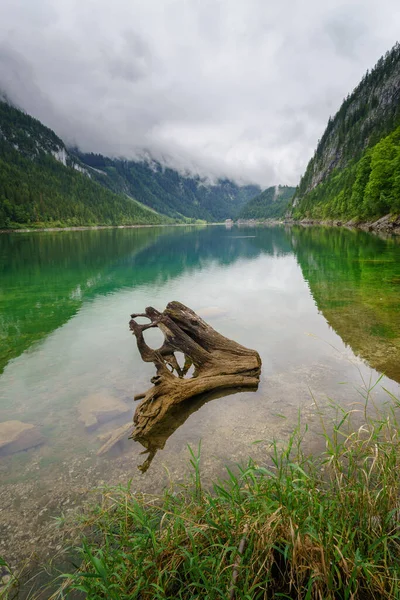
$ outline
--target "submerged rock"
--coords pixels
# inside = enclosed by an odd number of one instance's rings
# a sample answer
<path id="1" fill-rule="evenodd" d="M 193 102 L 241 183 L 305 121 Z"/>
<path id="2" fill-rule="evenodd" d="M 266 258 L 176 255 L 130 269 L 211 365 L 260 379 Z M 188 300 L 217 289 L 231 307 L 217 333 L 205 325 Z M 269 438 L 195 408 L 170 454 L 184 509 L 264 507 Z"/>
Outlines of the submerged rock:
<path id="1" fill-rule="evenodd" d="M 109 395 L 98 393 L 89 396 L 83 399 L 78 406 L 79 419 L 85 426 L 88 431 L 95 429 L 100 425 L 130 412 L 130 407 L 122 401 Z"/>
<path id="2" fill-rule="evenodd" d="M 7 565 L 0 565 L 0 598 L 4 598 L 4 600 L 7 600 L 8 596 L 7 589 L 12 581 L 12 575 L 10 570 Z M 11 592 L 10 588 L 9 591 Z"/>
<path id="3" fill-rule="evenodd" d="M 386 232 L 389 233 L 400 233 L 400 217 L 395 218 L 389 214 L 381 218 L 374 222 L 373 222 L 371 226 L 373 230 Z"/>
<path id="4" fill-rule="evenodd" d="M 14 421 L 7 421 L 0 424 L 0 456 L 5 456 L 40 445 L 44 440 L 39 430 L 35 425 L 21 422 L 16 420 Z"/>

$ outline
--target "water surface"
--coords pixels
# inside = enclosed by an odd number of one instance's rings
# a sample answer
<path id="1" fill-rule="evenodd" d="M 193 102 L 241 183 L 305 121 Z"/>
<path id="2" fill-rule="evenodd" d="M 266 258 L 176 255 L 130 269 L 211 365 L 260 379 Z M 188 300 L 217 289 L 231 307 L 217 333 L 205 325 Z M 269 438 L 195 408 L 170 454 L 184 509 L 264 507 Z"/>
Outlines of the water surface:
<path id="1" fill-rule="evenodd" d="M 181 481 L 188 469 L 187 443 L 196 446 L 202 441 L 202 470 L 207 481 L 223 473 L 223 465 L 245 461 L 250 454 L 258 461 L 265 460 L 270 439 L 285 439 L 299 419 L 311 426 L 311 448 L 320 448 L 318 408 L 327 406 L 331 399 L 346 407 L 362 400 L 359 389 L 387 373 L 373 392 L 376 403 L 387 401 L 383 386 L 398 395 L 400 375 L 400 240 L 334 228 L 231 228 L 216 226 L 110 230 L 0 235 L 0 422 L 15 419 L 39 426 L 46 443 L 32 450 L 0 458 L 0 553 L 16 564 L 36 550 L 40 556 L 55 553 L 60 545 L 60 534 L 54 531 L 52 516 L 73 513 L 96 485 L 131 481 L 135 489 L 158 493 L 170 478 Z M 145 475 L 138 470 L 143 461 L 141 445 L 129 441 L 117 455 L 96 457 L 101 441 L 98 436 L 124 423 L 126 418 L 105 424 L 89 433 L 78 419 L 78 405 L 87 395 L 102 394 L 125 401 L 134 412 L 133 396 L 149 388 L 154 366 L 142 363 L 128 327 L 129 315 L 150 305 L 162 311 L 170 300 L 179 300 L 196 311 L 221 333 L 259 351 L 263 364 L 259 391 L 233 394 L 195 405 L 172 424 L 164 449 L 158 451 Z"/>

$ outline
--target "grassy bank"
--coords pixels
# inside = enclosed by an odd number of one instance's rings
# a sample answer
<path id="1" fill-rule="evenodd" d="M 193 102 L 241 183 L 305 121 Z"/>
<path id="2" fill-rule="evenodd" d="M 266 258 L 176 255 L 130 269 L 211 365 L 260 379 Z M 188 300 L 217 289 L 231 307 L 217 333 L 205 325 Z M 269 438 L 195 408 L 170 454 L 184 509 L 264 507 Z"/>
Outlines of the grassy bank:
<path id="1" fill-rule="evenodd" d="M 89 599 L 234 598 L 238 599 L 273 598 L 363 599 L 400 597 L 400 468 L 400 441 L 396 413 L 399 403 L 393 398 L 393 404 L 385 415 L 373 420 L 365 419 L 361 427 L 352 429 L 350 412 L 340 411 L 331 433 L 324 432 L 326 449 L 320 456 L 309 456 L 305 451 L 306 429 L 299 425 L 284 448 L 273 445 L 265 468 L 251 462 L 236 473 L 227 470 L 227 481 L 215 483 L 211 491 L 202 488 L 199 452 L 190 450 L 193 476 L 186 486 L 167 490 L 161 498 L 139 496 L 131 489 L 121 487 L 105 490 L 101 504 L 95 506 L 81 526 L 87 531 L 78 550 L 83 558 L 81 568 L 72 575 L 63 576 L 63 586 L 53 598 L 68 598 L 72 590 L 79 590 Z"/>
<path id="2" fill-rule="evenodd" d="M 60 575 L 52 600 L 67 598 L 87 598 L 91 600 L 172 599 L 269 599 L 273 598 L 362 600 L 400 597 L 400 439 L 397 415 L 400 404 L 393 396 L 385 414 L 369 419 L 366 406 L 359 412 L 337 408 L 335 419 L 321 418 L 321 429 L 325 450 L 317 455 L 309 455 L 306 450 L 309 433 L 306 426 L 299 424 L 284 447 L 272 443 L 264 467 L 251 462 L 233 471 L 227 470 L 226 480 L 215 482 L 211 490 L 202 485 L 200 450 L 189 449 L 192 475 L 185 485 L 172 486 L 159 497 L 139 495 L 128 485 L 103 490 L 100 503 L 94 505 L 75 526 L 74 536 L 79 535 L 80 541 L 72 554 L 81 556 L 80 567 L 72 573 Z"/>

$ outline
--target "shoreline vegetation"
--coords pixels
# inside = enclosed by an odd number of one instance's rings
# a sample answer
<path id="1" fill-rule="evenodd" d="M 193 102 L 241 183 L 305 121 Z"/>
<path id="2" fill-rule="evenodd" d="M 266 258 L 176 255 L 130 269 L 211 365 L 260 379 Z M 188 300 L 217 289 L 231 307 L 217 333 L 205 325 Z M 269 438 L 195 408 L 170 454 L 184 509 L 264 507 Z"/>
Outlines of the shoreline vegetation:
<path id="1" fill-rule="evenodd" d="M 229 219 L 223 222 L 214 222 L 198 221 L 194 223 L 165 223 L 118 225 L 75 226 L 59 227 L 26 227 L 6 229 L 0 229 L 0 234 L 17 233 L 78 231 L 110 229 L 124 229 L 178 227 L 207 226 L 224 225 L 230 228 L 235 225 L 242 226 L 271 225 L 290 225 L 340 227 L 345 227 L 353 229 L 358 229 L 369 232 L 379 232 L 400 235 L 400 215 L 387 215 L 370 221 L 361 221 L 357 219 L 353 219 L 348 221 L 337 220 L 323 220 L 307 218 L 299 220 L 290 218 L 276 219 L 239 219 L 235 221 Z"/>
<path id="2" fill-rule="evenodd" d="M 351 229 L 358 229 L 369 232 L 392 233 L 390 234 L 400 235 L 400 215 L 387 215 L 370 221 L 362 221 L 357 219 L 353 219 L 348 221 L 338 220 L 325 220 L 306 218 L 300 220 L 290 218 L 259 220 L 240 220 L 235 223 L 238 225 L 250 226 L 255 225 L 289 225 L 314 226 L 337 227 L 343 227 Z"/>
<path id="3" fill-rule="evenodd" d="M 294 223 L 292 224 L 309 225 L 332 226 L 344 227 L 363 230 L 369 232 L 375 232 L 388 233 L 398 235 L 400 235 L 400 215 L 396 216 L 390 215 L 386 215 L 375 220 L 367 221 L 361 221 L 354 219 L 348 221 L 338 220 L 331 220 L 305 219 L 297 221 L 286 220 L 285 223 L 287 224 Z"/>
<path id="4" fill-rule="evenodd" d="M 316 455 L 307 451 L 308 426 L 300 420 L 286 443 L 270 442 L 267 447 L 265 465 L 259 465 L 251 460 L 244 466 L 226 470 L 227 478 L 214 483 L 211 489 L 205 487 L 202 477 L 200 444 L 196 451 L 189 447 L 192 475 L 184 484 L 169 486 L 159 497 L 137 494 L 130 484 L 102 489 L 101 499 L 84 512 L 68 533 L 73 542 L 64 550 L 80 558 L 80 566 L 53 579 L 51 600 L 67 599 L 77 592 L 92 600 L 227 598 L 245 600 L 266 598 L 344 600 L 392 599 L 400 597 L 400 467 L 399 400 L 388 392 L 388 403 L 384 409 L 373 408 L 372 390 L 380 380 L 363 394 L 363 402 L 346 409 L 332 405 L 333 414 L 321 413 L 321 436 L 326 450 Z M 11 577 L 8 583 L 10 594 L 14 582 Z"/>
<path id="5" fill-rule="evenodd" d="M 178 227 L 214 225 L 219 225 L 223 223 L 210 223 L 201 221 L 193 223 L 187 223 L 183 222 L 175 223 L 163 223 L 143 224 L 121 225 L 110 225 L 78 226 L 56 227 L 32 227 L 9 229 L 0 229 L 0 234 L 15 233 L 55 232 L 70 231 L 102 230 L 105 229 L 127 229 L 150 228 Z"/>

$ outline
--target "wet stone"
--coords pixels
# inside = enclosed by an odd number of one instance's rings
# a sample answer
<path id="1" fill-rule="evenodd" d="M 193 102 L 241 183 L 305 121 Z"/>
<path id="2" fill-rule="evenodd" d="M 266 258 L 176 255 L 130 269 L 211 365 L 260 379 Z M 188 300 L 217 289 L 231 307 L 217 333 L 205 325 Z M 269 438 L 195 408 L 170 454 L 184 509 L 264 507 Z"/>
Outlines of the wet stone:
<path id="1" fill-rule="evenodd" d="M 107 394 L 98 393 L 85 397 L 80 403 L 78 407 L 79 416 L 79 420 L 84 424 L 87 431 L 92 431 L 102 424 L 127 414 L 131 411 L 130 407 L 124 402 Z"/>
<path id="2" fill-rule="evenodd" d="M 22 421 L 13 420 L 0 423 L 0 456 L 6 456 L 18 452 L 32 448 L 41 444 L 44 440 L 39 430 L 35 425 L 21 422 Z"/>

